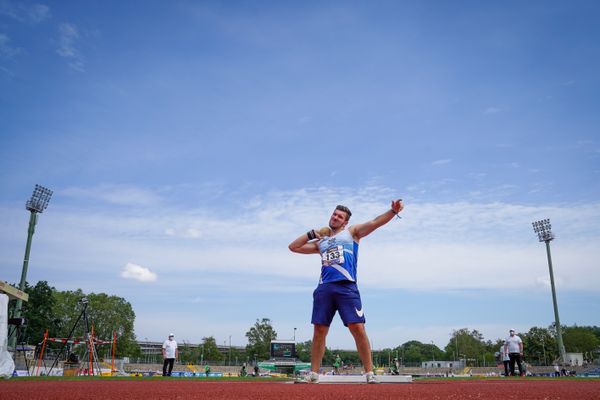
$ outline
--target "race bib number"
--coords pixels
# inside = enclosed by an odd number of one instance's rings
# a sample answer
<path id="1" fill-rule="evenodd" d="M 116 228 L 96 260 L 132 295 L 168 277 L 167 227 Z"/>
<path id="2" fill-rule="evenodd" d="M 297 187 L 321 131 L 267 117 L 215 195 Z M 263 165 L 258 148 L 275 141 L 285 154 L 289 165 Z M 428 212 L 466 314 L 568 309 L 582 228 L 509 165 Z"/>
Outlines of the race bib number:
<path id="1" fill-rule="evenodd" d="M 344 263 L 344 253 L 343 246 L 339 245 L 337 246 L 333 246 L 327 249 L 327 251 L 322 254 L 322 265 L 328 266 L 334 264 L 340 264 L 340 265 Z"/>

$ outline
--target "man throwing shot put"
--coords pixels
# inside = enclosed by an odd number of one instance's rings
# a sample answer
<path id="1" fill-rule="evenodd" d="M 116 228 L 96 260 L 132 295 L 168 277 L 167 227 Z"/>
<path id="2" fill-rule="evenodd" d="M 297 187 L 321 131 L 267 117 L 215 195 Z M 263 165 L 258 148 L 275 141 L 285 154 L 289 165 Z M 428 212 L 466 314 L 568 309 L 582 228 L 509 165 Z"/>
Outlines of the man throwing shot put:
<path id="1" fill-rule="evenodd" d="M 329 227 L 318 231 L 312 230 L 294 240 L 289 246 L 290 251 L 305 254 L 320 254 L 322 266 L 319 284 L 313 294 L 313 302 L 312 323 L 314 327 L 311 354 L 311 372 L 307 375 L 306 382 L 317 383 L 319 378 L 318 373 L 325 350 L 327 332 L 337 310 L 344 324 L 348 327 L 354 338 L 360 358 L 365 369 L 367 383 L 379 383 L 374 375 L 369 340 L 364 326 L 365 318 L 357 283 L 357 265 L 359 240 L 395 218 L 403 208 L 401 200 L 391 201 L 391 208 L 371 221 L 346 227 L 352 214 L 347 207 L 338 205 L 329 219 Z"/>

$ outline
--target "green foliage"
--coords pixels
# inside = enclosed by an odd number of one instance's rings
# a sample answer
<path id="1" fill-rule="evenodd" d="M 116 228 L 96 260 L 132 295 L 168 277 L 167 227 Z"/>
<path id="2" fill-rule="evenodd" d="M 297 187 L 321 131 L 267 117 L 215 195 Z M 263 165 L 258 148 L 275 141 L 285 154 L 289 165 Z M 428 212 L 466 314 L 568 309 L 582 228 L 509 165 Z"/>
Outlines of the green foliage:
<path id="1" fill-rule="evenodd" d="M 255 324 L 245 334 L 248 339 L 248 344 L 246 348 L 246 352 L 250 357 L 254 358 L 254 354 L 258 360 L 270 359 L 270 342 L 277 338 L 277 333 L 272 327 L 270 319 L 264 318 L 260 321 L 257 319 Z"/>
<path id="2" fill-rule="evenodd" d="M 199 349 L 190 347 L 187 343 L 183 342 L 184 343 L 178 343 L 178 347 L 179 361 L 182 363 L 187 364 L 189 363 L 194 364 L 199 363 Z"/>
<path id="3" fill-rule="evenodd" d="M 211 336 L 212 337 L 204 337 L 201 344 L 193 347 L 185 342 L 179 344 L 179 359 L 182 363 L 186 364 L 190 363 L 199 365 L 207 363 L 225 363 L 229 365 L 237 365 L 236 362 L 240 364 L 246 360 L 244 353 L 232 348 L 225 354 L 219 351 L 215 338 Z"/>
<path id="4" fill-rule="evenodd" d="M 481 364 L 481 365 L 489 363 L 493 365 L 495 356 L 494 355 L 500 348 L 490 341 L 485 341 L 483 336 L 479 331 L 475 330 L 469 331 L 467 327 L 462 329 L 453 331 L 452 336 L 445 348 L 445 357 L 449 360 L 453 360 L 466 359 L 468 365 L 473 366 Z"/>
<path id="5" fill-rule="evenodd" d="M 311 360 L 311 354 L 312 340 L 310 340 L 305 342 L 296 344 L 296 356 L 300 361 L 305 362 L 310 362 Z"/>
<path id="6" fill-rule="evenodd" d="M 372 351 L 372 357 L 374 364 L 377 368 L 382 367 L 389 368 L 391 364 L 392 364 L 397 352 L 400 353 L 397 349 L 385 348 L 386 349 Z M 429 359 L 430 360 L 436 349 L 440 354 L 444 354 L 436 347 L 428 344 L 431 348 Z M 424 349 L 426 346 L 424 344 Z"/>
<path id="7" fill-rule="evenodd" d="M 520 335 L 524 346 L 524 358 L 530 362 L 535 362 L 541 365 L 547 365 L 552 364 L 554 360 L 558 358 L 558 347 L 553 333 L 548 328 L 533 327 L 526 333 Z"/>
<path id="8" fill-rule="evenodd" d="M 43 339 L 44 333 L 47 328 L 51 332 L 56 331 L 56 327 L 60 323 L 60 319 L 54 318 L 53 309 L 55 302 L 54 293 L 56 292 L 56 288 L 49 286 L 48 281 L 38 281 L 35 286 L 31 286 L 26 282 L 24 291 L 29 294 L 29 301 L 22 303 L 21 315 L 26 318 L 27 324 L 21 336 L 20 340 L 26 343 L 33 344 L 39 344 Z M 16 301 L 12 300 L 9 305 L 9 314 L 13 314 Z"/>
<path id="9" fill-rule="evenodd" d="M 600 344 L 600 339 L 596 336 L 594 327 L 583 327 L 574 326 L 563 328 L 563 340 L 566 351 L 571 352 L 579 352 L 583 353 L 596 352 Z"/>
<path id="10" fill-rule="evenodd" d="M 396 356 L 396 352 L 403 363 L 420 363 L 425 361 L 438 360 L 444 359 L 444 352 L 433 344 L 425 344 L 419 341 L 413 340 L 405 343 L 400 346 L 386 352 L 381 357 L 381 359 L 386 361 L 381 363 L 387 366 L 391 354 L 393 353 L 392 358 Z"/>
<path id="11" fill-rule="evenodd" d="M 115 331 L 117 335 L 116 357 L 128 356 L 132 357 L 141 356 L 139 347 L 135 340 L 134 329 L 135 314 L 130 303 L 123 298 L 102 293 L 97 294 L 93 293 L 86 294 L 80 289 L 73 291 L 58 291 L 45 281 L 40 281 L 34 287 L 26 285 L 25 291 L 29 294 L 29 302 L 23 302 L 22 314 L 28 321 L 25 333 L 26 343 L 37 344 L 42 341 L 45 329 L 48 329 L 49 337 L 67 337 L 72 333 L 73 338 L 82 339 L 84 334 L 84 321 L 82 317 L 83 305 L 81 300 L 86 297 L 89 302 L 87 306 L 88 324 L 88 330 L 94 329 L 94 335 L 101 340 L 111 340 Z M 100 354 L 104 354 L 105 349 L 102 345 L 98 350 Z"/>
<path id="12" fill-rule="evenodd" d="M 94 335 L 102 340 L 110 340 L 116 331 L 117 339 L 116 357 L 131 356 L 140 356 L 141 352 L 135 339 L 134 326 L 135 314 L 130 303 L 123 298 L 116 296 L 110 296 L 104 293 L 91 293 L 86 295 L 79 289 L 75 291 L 55 292 L 55 302 L 54 314 L 63 316 L 62 323 L 59 327 L 58 336 L 67 337 L 73 328 L 73 336 L 83 338 L 84 328 L 83 312 L 85 305 L 81 300 L 87 297 L 88 303 L 86 311 L 89 323 L 88 330 L 94 329 Z"/>
<path id="13" fill-rule="evenodd" d="M 351 351 L 337 350 L 336 349 L 335 354 L 339 354 L 342 361 L 344 365 L 352 364 L 355 365 L 360 365 L 361 363 L 360 358 L 357 352 L 355 351 Z"/>
<path id="14" fill-rule="evenodd" d="M 210 336 L 211 337 L 205 337 L 202 339 L 203 343 L 201 349 L 202 355 L 203 353 L 203 358 L 204 362 L 212 361 L 213 362 L 221 362 L 224 358 L 223 354 L 219 351 L 214 337 Z"/>

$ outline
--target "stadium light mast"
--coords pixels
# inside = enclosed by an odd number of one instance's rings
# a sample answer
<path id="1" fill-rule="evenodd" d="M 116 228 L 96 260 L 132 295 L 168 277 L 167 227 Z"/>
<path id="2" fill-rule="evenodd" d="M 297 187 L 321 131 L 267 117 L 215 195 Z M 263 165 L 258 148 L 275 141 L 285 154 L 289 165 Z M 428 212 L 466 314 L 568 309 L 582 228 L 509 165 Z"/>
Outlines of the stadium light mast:
<path id="1" fill-rule="evenodd" d="M 566 362 L 566 354 L 563 342 L 560 322 L 555 287 L 550 247 L 550 241 L 554 239 L 554 235 L 551 230 L 550 219 L 545 219 L 538 221 L 532 223 L 534 231 L 538 236 L 540 242 L 545 242 L 549 269 L 551 288 L 552 294 L 556 328 L 557 332 L 557 340 L 562 364 Z"/>
<path id="2" fill-rule="evenodd" d="M 47 207 L 53 193 L 54 192 L 36 183 L 32 196 L 26 203 L 26 208 L 30 213 L 28 233 L 20 283 L 19 289 L 24 292 L 26 281 L 31 244 L 37 221 L 37 214 L 43 212 Z M 19 318 L 21 315 L 22 303 L 22 299 L 17 299 L 13 316 L 13 318 Z M 11 337 L 9 346 L 16 348 L 17 334 L 17 330 L 15 330 L 13 336 Z"/>

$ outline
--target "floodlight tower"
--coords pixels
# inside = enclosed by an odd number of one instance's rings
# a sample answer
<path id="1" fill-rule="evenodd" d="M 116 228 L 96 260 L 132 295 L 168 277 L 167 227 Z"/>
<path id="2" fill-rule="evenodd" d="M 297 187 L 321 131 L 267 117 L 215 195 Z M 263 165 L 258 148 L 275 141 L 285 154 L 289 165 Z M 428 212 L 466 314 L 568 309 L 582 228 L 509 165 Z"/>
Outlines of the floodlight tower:
<path id="1" fill-rule="evenodd" d="M 26 208 L 30 213 L 28 234 L 19 288 L 23 292 L 25 288 L 28 266 L 31 244 L 37 221 L 37 214 L 43 212 L 47 207 L 53 191 L 36 184 L 32 196 L 26 203 Z M 17 298 L 13 318 L 18 318 L 21 316 L 22 300 Z M 14 348 L 17 340 L 16 333 L 10 338 L 10 345 Z"/>
<path id="2" fill-rule="evenodd" d="M 538 221 L 532 223 L 534 231 L 538 236 L 540 242 L 545 242 L 546 246 L 552 294 L 556 328 L 557 332 L 557 340 L 562 363 L 566 363 L 566 354 L 563 342 L 556 295 L 550 247 L 550 241 L 554 239 L 554 235 L 551 230 L 550 219 L 546 219 Z"/>

